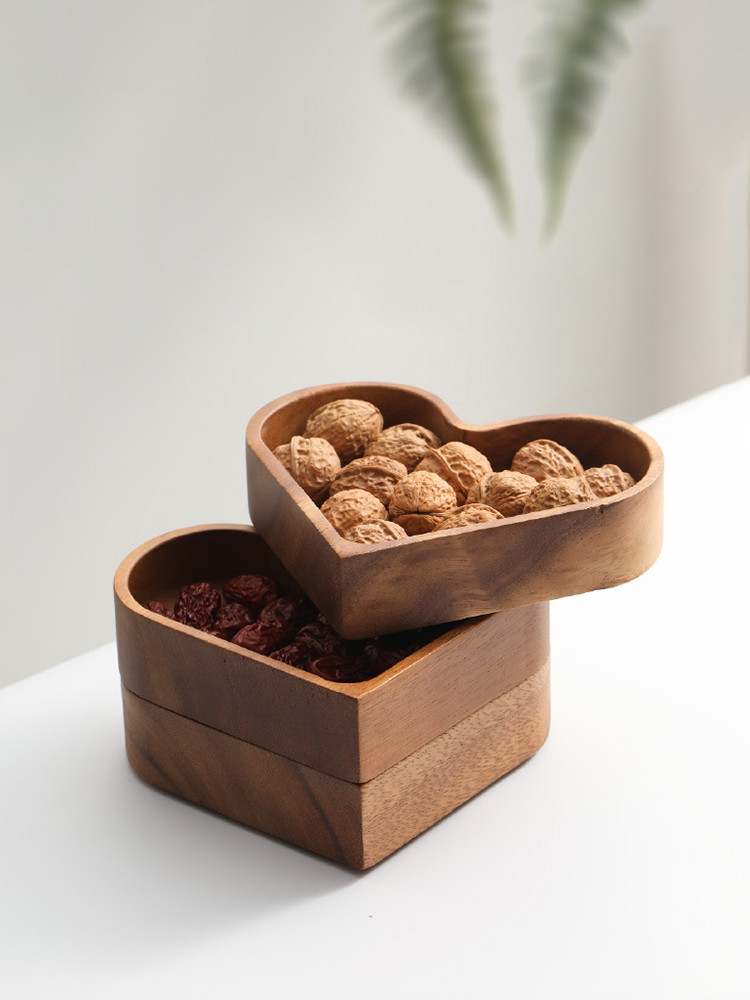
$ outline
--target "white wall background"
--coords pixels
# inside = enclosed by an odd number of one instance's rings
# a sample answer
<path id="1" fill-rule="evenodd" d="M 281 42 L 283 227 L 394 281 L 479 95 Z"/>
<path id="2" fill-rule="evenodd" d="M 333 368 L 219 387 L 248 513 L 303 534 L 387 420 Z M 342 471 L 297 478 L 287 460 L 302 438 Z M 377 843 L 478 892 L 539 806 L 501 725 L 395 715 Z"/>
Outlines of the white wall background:
<path id="1" fill-rule="evenodd" d="M 372 4 L 363 1 L 157 0 L 8 0 L 0 6 L 0 281 L 3 560 L 1 684 L 12 681 L 114 637 L 111 580 L 119 560 L 140 542 L 174 527 L 213 521 L 246 521 L 243 430 L 250 415 L 268 400 L 304 385 L 351 379 L 402 381 L 431 389 L 468 420 L 481 422 L 524 414 L 575 410 L 634 420 L 747 371 L 747 202 L 750 89 L 744 63 L 750 20 L 742 0 L 660 0 L 630 26 L 633 55 L 619 67 L 598 133 L 580 165 L 562 229 L 548 250 L 535 238 L 540 207 L 526 101 L 516 84 L 530 4 L 505 0 L 496 22 L 505 131 L 522 219 L 521 232 L 512 241 L 496 226 L 487 198 L 446 141 L 394 90 Z"/>

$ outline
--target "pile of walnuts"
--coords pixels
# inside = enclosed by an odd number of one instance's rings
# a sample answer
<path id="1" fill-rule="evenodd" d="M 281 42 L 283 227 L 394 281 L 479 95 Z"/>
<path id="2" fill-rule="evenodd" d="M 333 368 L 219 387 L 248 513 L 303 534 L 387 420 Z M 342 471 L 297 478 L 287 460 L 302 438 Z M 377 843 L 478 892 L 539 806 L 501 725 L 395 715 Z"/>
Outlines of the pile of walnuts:
<path id="1" fill-rule="evenodd" d="M 633 476 L 612 464 L 585 470 L 577 457 L 559 443 L 545 439 L 532 440 L 517 451 L 509 469 L 495 471 L 484 454 L 462 441 L 443 442 L 430 430 L 417 424 L 403 423 L 385 428 L 382 414 L 371 402 L 355 399 L 338 399 L 318 407 L 308 418 L 304 432 L 273 452 L 293 478 L 320 507 L 322 513 L 345 539 L 361 543 L 375 543 L 480 523 L 611 496 L 634 485 Z"/>
<path id="2" fill-rule="evenodd" d="M 283 593 L 279 583 L 271 577 L 260 574 L 243 574 L 229 579 L 220 591 L 209 582 L 195 582 L 182 587 L 172 611 L 159 601 L 151 601 L 145 605 L 150 611 L 328 680 L 349 683 L 372 679 L 431 641 L 451 625 L 417 629 L 389 636 L 356 641 L 344 640 L 305 595 Z"/>

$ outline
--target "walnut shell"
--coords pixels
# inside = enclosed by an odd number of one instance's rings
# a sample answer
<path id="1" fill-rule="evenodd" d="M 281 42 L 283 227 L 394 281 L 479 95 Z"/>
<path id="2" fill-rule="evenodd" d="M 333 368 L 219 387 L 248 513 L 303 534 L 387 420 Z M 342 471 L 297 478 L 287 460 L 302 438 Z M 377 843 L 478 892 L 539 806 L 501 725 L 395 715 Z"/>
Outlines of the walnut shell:
<path id="1" fill-rule="evenodd" d="M 406 538 L 407 534 L 403 528 L 394 522 L 385 520 L 377 520 L 354 525 L 343 532 L 343 537 L 347 540 L 365 544 L 370 544 Z"/>
<path id="2" fill-rule="evenodd" d="M 401 463 L 406 467 L 408 472 L 414 471 L 419 462 L 423 459 L 431 448 L 439 448 L 442 442 L 439 437 L 428 429 L 420 425 L 411 423 L 404 423 L 388 427 L 373 441 L 366 446 L 364 455 L 384 455 Z"/>
<path id="3" fill-rule="evenodd" d="M 410 535 L 427 533 L 435 528 L 444 514 L 456 507 L 456 495 L 454 490 L 445 480 L 431 472 L 416 471 L 409 474 L 396 485 L 389 506 L 389 512 L 393 521 L 401 526 Z"/>
<path id="4" fill-rule="evenodd" d="M 595 467 L 585 470 L 584 475 L 586 480 L 597 497 L 603 498 L 611 496 L 623 491 L 635 484 L 634 478 L 615 464 L 606 464 L 601 467 Z"/>
<path id="5" fill-rule="evenodd" d="M 540 482 L 530 494 L 524 507 L 524 513 L 538 511 L 580 503 L 597 499 L 584 476 L 572 478 L 551 478 Z"/>
<path id="6" fill-rule="evenodd" d="M 337 473 L 330 485 L 330 494 L 334 495 L 343 490 L 359 488 L 365 490 L 376 496 L 384 505 L 388 505 L 396 483 L 407 475 L 407 469 L 402 463 L 381 455 L 371 455 L 355 459 Z"/>
<path id="7" fill-rule="evenodd" d="M 339 457 L 332 445 L 324 438 L 294 436 L 288 444 L 279 446 L 274 450 L 274 454 L 305 492 L 317 503 L 324 499 L 329 489 L 330 483 L 341 468 Z"/>
<path id="8" fill-rule="evenodd" d="M 583 467 L 575 455 L 559 443 L 546 439 L 537 439 L 526 444 L 515 453 L 510 470 L 528 475 L 540 482 L 548 478 L 571 478 L 583 475 Z"/>
<path id="9" fill-rule="evenodd" d="M 487 474 L 470 490 L 467 496 L 467 504 L 478 503 L 486 504 L 495 509 L 505 517 L 511 517 L 522 514 L 526 499 L 537 484 L 535 479 L 528 475 L 508 470 Z"/>
<path id="10" fill-rule="evenodd" d="M 455 491 L 459 505 L 463 504 L 470 489 L 484 476 L 492 472 L 492 468 L 488 459 L 474 447 L 459 441 L 451 441 L 436 449 L 430 449 L 427 455 L 418 465 L 416 471 L 428 471 L 438 475 L 451 485 Z"/>
<path id="11" fill-rule="evenodd" d="M 447 513 L 434 530 L 438 531 L 464 527 L 489 521 L 503 519 L 503 515 L 489 505 L 482 503 L 468 503 Z"/>
<path id="12" fill-rule="evenodd" d="M 402 528 L 409 537 L 413 536 L 431 533 L 439 527 L 444 515 L 440 513 L 429 513 L 412 512 L 399 515 L 392 521 Z"/>
<path id="13" fill-rule="evenodd" d="M 382 519 L 387 519 L 388 515 L 385 506 L 372 494 L 362 489 L 353 489 L 340 492 L 326 500 L 321 507 L 321 512 L 340 534 L 356 524 Z"/>
<path id="14" fill-rule="evenodd" d="M 361 455 L 366 445 L 377 437 L 383 429 L 383 418 L 379 409 L 367 401 L 355 399 L 337 399 L 321 405 L 308 418 L 304 433 L 305 437 L 320 437 L 330 441 L 344 464 Z"/>

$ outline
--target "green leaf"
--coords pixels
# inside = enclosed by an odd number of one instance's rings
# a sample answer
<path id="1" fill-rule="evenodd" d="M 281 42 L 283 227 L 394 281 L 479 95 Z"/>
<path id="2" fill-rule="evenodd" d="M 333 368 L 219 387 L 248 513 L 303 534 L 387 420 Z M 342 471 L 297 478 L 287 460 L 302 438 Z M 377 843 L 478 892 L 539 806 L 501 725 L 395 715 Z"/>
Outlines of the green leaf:
<path id="1" fill-rule="evenodd" d="M 535 100 L 540 136 L 541 170 L 546 189 L 547 202 L 544 229 L 547 236 L 551 236 L 559 225 L 574 169 L 583 145 L 595 128 L 614 61 L 630 51 L 618 20 L 629 10 L 642 5 L 646 0 L 548 0 L 541 9 L 542 21 L 525 68 L 524 76 Z"/>
<path id="2" fill-rule="evenodd" d="M 497 109 L 491 97 L 485 71 L 485 41 L 489 36 L 487 4 L 482 0 L 386 0 L 388 8 L 385 19 L 392 36 L 392 52 L 395 68 L 405 90 L 443 123 L 458 141 L 469 161 L 489 186 L 500 217 L 509 228 L 513 220 L 512 200 L 496 125 Z"/>

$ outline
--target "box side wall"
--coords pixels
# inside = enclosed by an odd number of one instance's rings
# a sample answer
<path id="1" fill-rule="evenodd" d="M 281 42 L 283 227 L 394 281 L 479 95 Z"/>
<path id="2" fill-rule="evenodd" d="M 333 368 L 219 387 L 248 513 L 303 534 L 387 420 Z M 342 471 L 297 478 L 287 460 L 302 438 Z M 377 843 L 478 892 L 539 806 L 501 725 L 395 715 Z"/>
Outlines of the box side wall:
<path id="1" fill-rule="evenodd" d="M 370 867 L 382 860 L 492 783 L 531 757 L 545 743 L 549 730 L 550 711 L 549 660 L 537 672 L 404 760 L 363 786 L 364 868 Z"/>
<path id="2" fill-rule="evenodd" d="M 653 564 L 661 551 L 663 524 L 663 486 L 661 474 L 645 490 L 620 497 L 533 514 L 417 538 L 414 543 L 347 558 L 342 563 L 342 590 L 350 596 L 346 608 L 346 630 L 351 637 L 401 630 L 477 616 L 622 584 L 639 576 Z"/>
<path id="3" fill-rule="evenodd" d="M 358 870 L 376 864 L 535 753 L 545 741 L 549 727 L 549 662 L 535 673 L 370 782 L 357 784 L 335 778 L 156 706 L 123 689 L 127 757 L 137 774 L 149 783 L 196 804 Z"/>
<path id="4" fill-rule="evenodd" d="M 259 657 L 217 639 L 210 640 L 149 613 L 129 608 L 116 596 L 116 624 L 119 667 L 124 686 L 139 697 L 178 714 L 346 780 L 356 780 L 359 770 L 356 701 L 352 696 Z"/>
<path id="5" fill-rule="evenodd" d="M 549 603 L 501 612 L 460 627 L 442 637 L 406 670 L 395 671 L 387 681 L 364 694 L 359 701 L 360 761 L 359 781 L 368 781 L 414 752 L 489 702 L 513 688 L 537 671 L 548 660 L 550 651 Z"/>
<path id="6" fill-rule="evenodd" d="M 362 843 L 361 798 L 359 787 L 155 706 L 123 689 L 126 747 L 131 767 L 147 782 L 222 815 L 349 866 L 362 868 Z"/>

